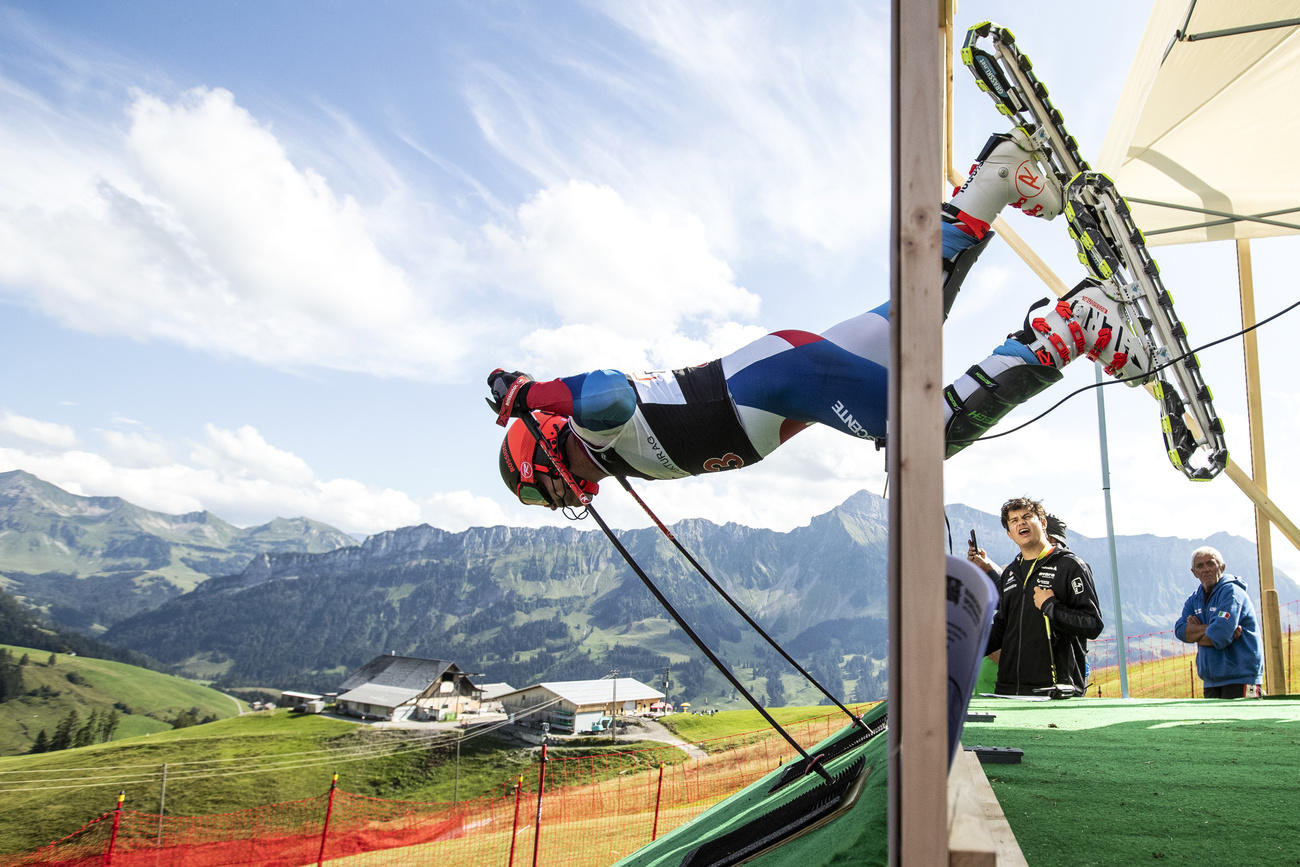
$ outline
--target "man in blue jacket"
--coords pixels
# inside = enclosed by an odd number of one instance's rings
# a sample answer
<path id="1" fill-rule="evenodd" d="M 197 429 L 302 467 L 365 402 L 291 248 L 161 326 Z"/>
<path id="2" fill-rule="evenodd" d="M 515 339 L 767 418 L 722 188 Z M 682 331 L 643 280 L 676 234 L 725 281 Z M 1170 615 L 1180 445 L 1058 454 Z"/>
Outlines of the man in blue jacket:
<path id="1" fill-rule="evenodd" d="M 1225 573 L 1226 566 L 1219 550 L 1204 545 L 1193 552 L 1191 569 L 1202 585 L 1186 601 L 1175 627 L 1175 634 L 1180 640 L 1197 645 L 1197 672 L 1203 681 L 1205 698 L 1227 698 L 1258 697 L 1263 665 L 1257 621 L 1252 602 L 1243 579 Z"/>

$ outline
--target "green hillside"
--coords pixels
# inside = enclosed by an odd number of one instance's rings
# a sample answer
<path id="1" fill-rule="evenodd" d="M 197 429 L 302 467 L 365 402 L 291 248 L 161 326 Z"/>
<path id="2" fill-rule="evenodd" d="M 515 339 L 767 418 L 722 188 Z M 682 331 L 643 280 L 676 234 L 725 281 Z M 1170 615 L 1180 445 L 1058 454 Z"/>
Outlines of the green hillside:
<path id="1" fill-rule="evenodd" d="M 535 774 L 537 750 L 487 734 L 467 733 L 461 743 L 457 775 L 455 732 L 382 730 L 329 717 L 265 710 L 207 724 L 55 753 L 0 758 L 0 801 L 5 804 L 4 821 L 0 823 L 0 854 L 29 851 L 72 832 L 114 806 L 119 789 L 126 792 L 126 807 L 150 813 L 159 810 L 163 765 L 167 764 L 166 813 L 175 816 L 225 812 L 321 795 L 328 790 L 333 772 L 340 773 L 340 786 L 353 793 L 392 799 L 443 802 L 500 793 L 523 772 Z M 601 765 L 609 775 L 646 765 L 623 743 L 580 748 L 583 754 L 607 750 L 617 752 Z M 655 749 L 654 761 L 664 761 L 664 751 Z"/>
<path id="2" fill-rule="evenodd" d="M 228 696 L 192 681 L 117 662 L 1 644 L 14 661 L 26 655 L 28 664 L 20 666 L 23 693 L 0 703 L 0 756 L 28 752 L 42 729 L 50 736 L 72 709 L 83 722 L 95 711 L 104 716 L 115 710 L 119 716 L 114 740 L 170 730 L 176 715 L 196 709 L 197 718 L 215 717 L 221 719 L 238 714 L 243 707 Z"/>

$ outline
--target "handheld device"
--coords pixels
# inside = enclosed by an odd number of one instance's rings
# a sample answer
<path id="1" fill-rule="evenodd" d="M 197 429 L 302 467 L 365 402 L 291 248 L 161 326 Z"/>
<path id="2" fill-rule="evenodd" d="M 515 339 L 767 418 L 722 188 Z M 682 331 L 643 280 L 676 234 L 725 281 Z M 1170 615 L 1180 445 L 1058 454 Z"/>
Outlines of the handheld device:
<path id="1" fill-rule="evenodd" d="M 978 545 L 974 529 L 971 529 L 969 537 L 969 546 L 972 551 L 978 551 Z"/>

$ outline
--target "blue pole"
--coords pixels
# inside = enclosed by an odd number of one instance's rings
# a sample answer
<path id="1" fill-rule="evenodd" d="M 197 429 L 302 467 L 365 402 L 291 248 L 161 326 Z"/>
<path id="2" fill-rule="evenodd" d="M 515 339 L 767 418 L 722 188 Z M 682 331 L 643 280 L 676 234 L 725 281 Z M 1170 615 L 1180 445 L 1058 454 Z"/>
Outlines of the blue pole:
<path id="1" fill-rule="evenodd" d="M 1129 698 L 1127 671 L 1125 634 L 1123 625 L 1120 587 L 1113 519 L 1105 406 L 1103 389 L 1099 387 L 1096 392 L 1100 450 L 1102 491 L 1103 490 L 1114 603 L 1118 668 L 1120 676 L 1121 698 Z M 1104 381 L 1100 365 L 1094 365 L 1096 381 L 1099 385 Z"/>

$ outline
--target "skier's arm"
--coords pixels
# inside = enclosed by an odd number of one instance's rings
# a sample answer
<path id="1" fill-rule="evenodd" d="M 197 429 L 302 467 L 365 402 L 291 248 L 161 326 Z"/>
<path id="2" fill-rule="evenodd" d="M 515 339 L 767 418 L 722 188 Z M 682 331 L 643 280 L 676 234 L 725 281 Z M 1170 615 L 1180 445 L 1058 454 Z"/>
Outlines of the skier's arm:
<path id="1" fill-rule="evenodd" d="M 591 372 L 548 381 L 532 383 L 526 395 L 527 408 L 568 416 L 580 427 L 592 431 L 609 431 L 619 428 L 631 418 L 636 408 L 635 392 L 623 373 L 613 370 L 598 370 Z"/>

